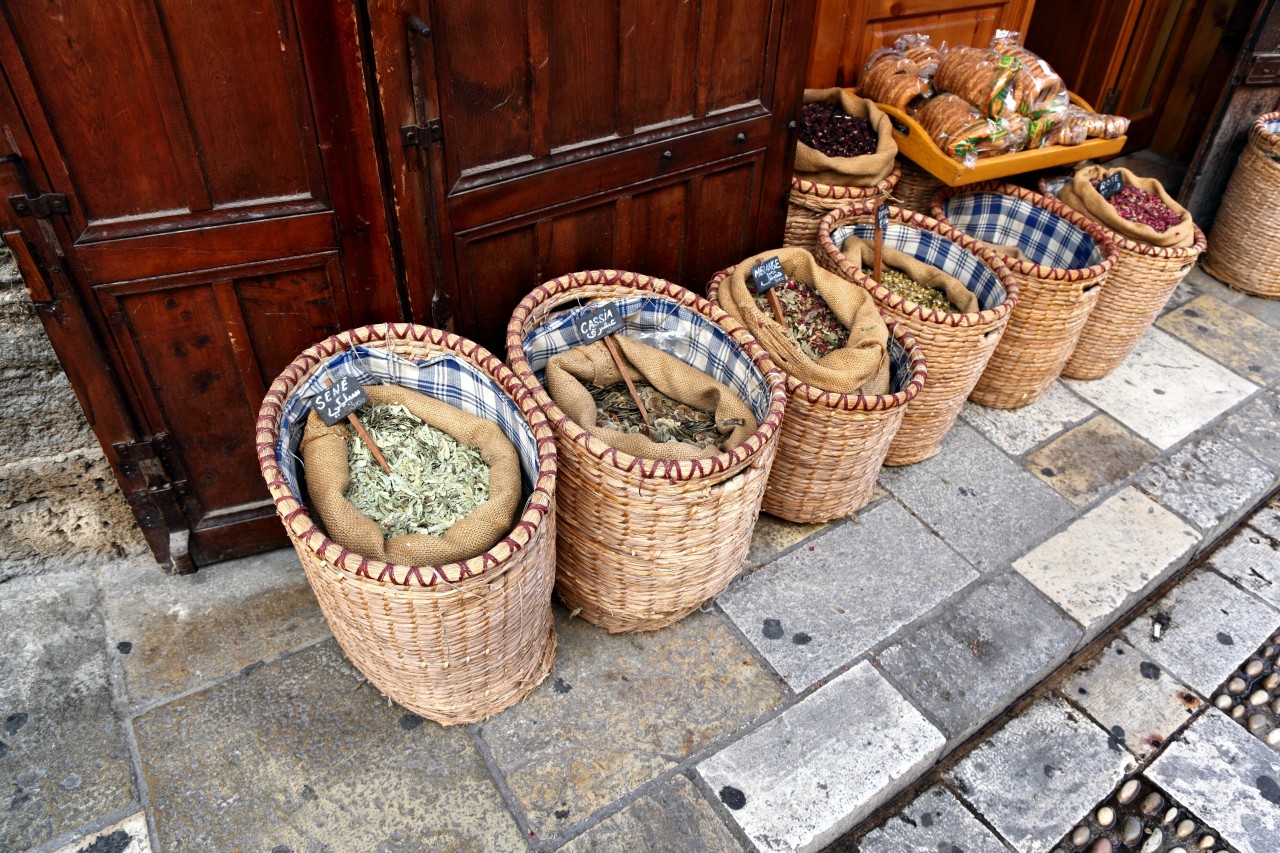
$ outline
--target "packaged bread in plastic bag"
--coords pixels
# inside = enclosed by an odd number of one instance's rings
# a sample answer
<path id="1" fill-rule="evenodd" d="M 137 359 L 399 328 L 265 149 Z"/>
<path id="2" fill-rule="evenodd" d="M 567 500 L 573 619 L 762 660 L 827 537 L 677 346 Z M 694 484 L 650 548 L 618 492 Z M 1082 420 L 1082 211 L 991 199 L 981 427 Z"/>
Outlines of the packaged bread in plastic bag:
<path id="1" fill-rule="evenodd" d="M 918 63 L 905 57 L 899 50 L 883 49 L 873 54 L 863 71 L 859 88 L 861 94 L 873 101 L 904 109 L 916 98 L 927 97 L 930 92 L 930 85 Z"/>
<path id="2" fill-rule="evenodd" d="M 950 156 L 972 167 L 978 158 L 1007 153 L 1018 140 L 1011 138 L 1008 127 L 1003 123 L 987 118 L 976 108 L 955 94 L 943 94 L 933 98 L 916 113 L 917 120 L 938 146 Z"/>
<path id="3" fill-rule="evenodd" d="M 1031 118 L 1039 118 L 1052 109 L 1053 102 L 1060 97 L 1065 104 L 1067 88 L 1064 82 L 1049 64 L 1036 54 L 1019 44 L 1019 33 L 1012 31 L 998 29 L 991 43 L 991 49 L 1000 55 L 1017 59 L 1020 65 L 1013 78 L 1012 98 L 1015 102 L 1017 111 Z"/>
<path id="4" fill-rule="evenodd" d="M 946 50 L 946 42 L 937 47 L 933 46 L 929 34 L 909 33 L 898 37 L 894 43 L 894 49 L 900 52 L 904 57 L 917 63 L 923 76 L 930 79 L 935 72 Z"/>
<path id="5" fill-rule="evenodd" d="M 1002 56 L 994 51 L 968 47 L 954 47 L 948 51 L 939 64 L 933 78 L 933 85 L 937 91 L 953 93 L 980 110 L 985 117 L 998 119 L 1018 111 L 1013 96 L 1013 77 L 1021 67 L 1021 62 L 1014 57 Z"/>

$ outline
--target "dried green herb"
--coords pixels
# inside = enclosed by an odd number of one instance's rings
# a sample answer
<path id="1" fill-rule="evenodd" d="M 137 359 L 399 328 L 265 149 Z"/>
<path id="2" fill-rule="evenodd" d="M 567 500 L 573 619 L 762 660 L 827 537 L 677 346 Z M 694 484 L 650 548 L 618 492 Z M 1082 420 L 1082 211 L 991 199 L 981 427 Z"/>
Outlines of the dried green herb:
<path id="1" fill-rule="evenodd" d="M 418 533 L 440 535 L 489 499 L 490 468 L 478 451 L 461 443 L 447 433 L 425 423 L 400 404 L 379 404 L 362 407 L 357 415 L 386 458 L 394 473 L 387 475 L 349 425 L 348 460 L 351 481 L 345 495 L 360 512 L 377 522 L 385 537 Z"/>
<path id="2" fill-rule="evenodd" d="M 921 285 L 904 272 L 883 265 L 881 282 L 887 289 L 927 308 L 950 313 L 964 313 L 949 298 L 943 290 Z M 870 278 L 875 274 L 871 267 L 863 267 L 862 272 Z"/>
<path id="3" fill-rule="evenodd" d="M 789 331 L 799 344 L 804 353 L 815 361 L 846 344 L 849 337 L 849 330 L 842 325 L 835 314 L 815 288 L 806 283 L 788 279 L 774 288 L 782 307 Z M 773 316 L 766 294 L 757 294 L 753 295 L 756 303 L 767 316 Z"/>
<path id="4" fill-rule="evenodd" d="M 703 449 L 714 446 L 718 447 L 725 436 L 718 430 L 714 415 L 691 407 L 659 391 L 650 385 L 636 382 L 636 391 L 650 416 L 652 428 L 647 430 L 649 439 L 658 443 L 676 441 L 691 444 Z M 640 413 L 625 384 L 619 383 L 606 387 L 590 386 L 589 389 L 597 408 L 597 425 L 620 432 L 646 434 L 646 428 Z M 741 425 L 741 421 L 732 418 L 723 424 L 728 427 Z"/>

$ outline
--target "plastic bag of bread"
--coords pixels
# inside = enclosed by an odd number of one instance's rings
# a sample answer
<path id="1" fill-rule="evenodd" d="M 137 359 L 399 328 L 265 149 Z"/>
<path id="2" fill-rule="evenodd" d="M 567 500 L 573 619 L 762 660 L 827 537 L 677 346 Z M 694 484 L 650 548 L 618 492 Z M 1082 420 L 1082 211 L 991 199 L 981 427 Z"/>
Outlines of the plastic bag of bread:
<path id="1" fill-rule="evenodd" d="M 916 62 L 925 78 L 931 78 L 936 71 L 946 49 L 946 42 L 938 47 L 932 46 L 929 34 L 909 33 L 898 37 L 894 43 L 894 48 L 906 58 Z"/>
<path id="2" fill-rule="evenodd" d="M 992 50 L 1001 55 L 1017 59 L 1021 66 L 1014 74 L 1012 98 L 1016 103 L 1017 111 L 1032 118 L 1039 118 L 1049 111 L 1055 99 L 1061 96 L 1065 99 L 1066 85 L 1062 79 L 1047 62 L 1037 55 L 1019 44 L 1019 33 L 1012 31 L 998 29 L 991 43 Z"/>
<path id="3" fill-rule="evenodd" d="M 953 47 L 943 57 L 932 80 L 936 91 L 953 93 L 977 108 L 987 117 L 996 119 L 1017 112 L 1017 104 L 1012 98 L 1014 77 L 1022 63 L 1014 57 L 1002 56 L 994 51 L 968 47 Z"/>
<path id="4" fill-rule="evenodd" d="M 917 120 L 942 151 L 971 167 L 981 157 L 1007 153 L 1016 140 L 1010 138 L 1009 129 L 1003 123 L 989 119 L 976 108 L 957 95 L 948 93 L 933 98 L 916 113 Z"/>
<path id="5" fill-rule="evenodd" d="M 883 49 L 875 53 L 864 68 L 859 87 L 861 94 L 873 101 L 904 109 L 917 97 L 927 97 L 930 92 L 930 85 L 919 65 L 895 50 Z"/>
<path id="6" fill-rule="evenodd" d="M 1044 145 L 1075 145 L 1083 143 L 1087 138 L 1101 138 L 1110 139 L 1125 135 L 1127 131 L 1130 121 L 1124 117 L 1094 113 L 1072 105 L 1064 110 L 1061 121 L 1045 138 Z"/>

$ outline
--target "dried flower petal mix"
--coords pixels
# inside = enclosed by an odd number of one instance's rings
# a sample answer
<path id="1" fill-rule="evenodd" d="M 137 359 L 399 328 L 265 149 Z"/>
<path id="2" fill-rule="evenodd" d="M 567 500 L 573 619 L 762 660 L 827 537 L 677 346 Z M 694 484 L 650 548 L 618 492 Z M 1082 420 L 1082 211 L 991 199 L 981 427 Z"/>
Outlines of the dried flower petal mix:
<path id="1" fill-rule="evenodd" d="M 1147 225 L 1158 233 L 1163 233 L 1181 222 L 1182 216 L 1165 205 L 1158 195 L 1147 192 L 1135 186 L 1126 184 L 1118 193 L 1109 200 L 1119 215 L 1127 221 Z M 1095 179 L 1092 183 L 1096 190 L 1100 181 Z"/>
<path id="2" fill-rule="evenodd" d="M 887 266 L 882 268 L 882 276 L 879 282 L 891 291 L 900 295 L 927 308 L 948 313 L 963 313 L 961 309 L 953 303 L 944 291 L 936 288 L 928 287 L 919 284 L 904 272 Z M 869 267 L 863 267 L 862 272 L 869 277 L 873 277 L 874 271 Z"/>
<path id="3" fill-rule="evenodd" d="M 834 350 L 844 346 L 848 341 L 849 333 L 817 291 L 809 284 L 788 278 L 785 282 L 776 286 L 773 290 L 782 306 L 788 329 L 806 355 L 816 361 Z M 753 294 L 756 305 L 768 316 L 773 317 L 766 294 Z"/>
<path id="4" fill-rule="evenodd" d="M 867 119 L 849 115 L 838 105 L 820 102 L 804 105 L 801 111 L 798 136 L 800 141 L 830 157 L 852 157 L 876 153 L 879 138 Z"/>

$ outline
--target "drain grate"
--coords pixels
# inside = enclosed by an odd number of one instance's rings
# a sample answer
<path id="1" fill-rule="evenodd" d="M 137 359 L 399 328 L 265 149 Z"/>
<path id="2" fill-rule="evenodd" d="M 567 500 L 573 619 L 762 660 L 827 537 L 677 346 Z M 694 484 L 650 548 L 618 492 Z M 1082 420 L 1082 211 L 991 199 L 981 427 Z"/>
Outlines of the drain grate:
<path id="1" fill-rule="evenodd" d="M 1185 853 L 1234 853 L 1234 849 L 1184 807 L 1174 801 L 1147 780 L 1136 777 L 1126 781 L 1059 842 L 1054 853 Z"/>
<path id="2" fill-rule="evenodd" d="M 1280 634 L 1276 634 L 1247 660 L 1240 667 L 1215 694 L 1212 701 L 1213 705 L 1243 725 L 1251 733 L 1275 749 L 1280 749 L 1280 661 L 1276 660 L 1280 652 Z"/>

